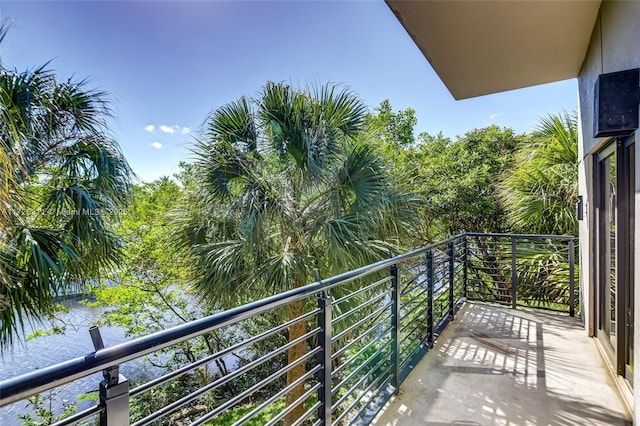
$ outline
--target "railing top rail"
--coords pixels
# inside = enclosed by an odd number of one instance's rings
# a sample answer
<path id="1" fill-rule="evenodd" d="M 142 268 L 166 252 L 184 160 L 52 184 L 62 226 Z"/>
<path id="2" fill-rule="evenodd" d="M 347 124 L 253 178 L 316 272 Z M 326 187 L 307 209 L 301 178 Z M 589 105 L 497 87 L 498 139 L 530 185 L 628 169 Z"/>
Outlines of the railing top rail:
<path id="1" fill-rule="evenodd" d="M 473 237 L 499 237 L 510 238 L 529 239 L 552 240 L 572 240 L 576 238 L 571 235 L 555 235 L 533 234 L 518 234 L 496 233 L 465 233 L 460 236 Z"/>
<path id="2" fill-rule="evenodd" d="M 463 235 L 458 235 L 436 243 L 430 244 L 397 256 L 386 259 L 322 280 L 291 290 L 193 321 L 163 330 L 56 364 L 19 376 L 0 381 L 0 406 L 7 405 L 37 393 L 45 391 L 111 367 L 216 330 L 313 295 L 339 285 L 361 278 L 398 263 L 424 253 L 438 246 L 463 237 Z"/>

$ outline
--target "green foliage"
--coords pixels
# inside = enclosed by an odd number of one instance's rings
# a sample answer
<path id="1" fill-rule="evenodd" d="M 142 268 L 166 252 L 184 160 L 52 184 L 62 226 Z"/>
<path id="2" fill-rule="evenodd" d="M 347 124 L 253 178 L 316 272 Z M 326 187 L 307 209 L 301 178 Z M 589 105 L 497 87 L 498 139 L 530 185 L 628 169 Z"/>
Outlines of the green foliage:
<path id="1" fill-rule="evenodd" d="M 507 232 L 506 214 L 498 196 L 497 185 L 502 174 L 509 169 L 518 148 L 529 137 L 514 134 L 512 130 L 495 126 L 470 131 L 454 140 L 445 137 L 441 134 L 433 136 L 423 132 L 414 138 L 414 128 L 417 122 L 414 109 L 409 108 L 403 111 L 393 112 L 389 100 L 384 100 L 376 110 L 376 114 L 368 117 L 367 121 L 384 157 L 398 180 L 408 187 L 404 191 L 416 194 L 412 204 L 415 215 L 411 233 L 411 245 L 417 246 L 463 232 Z"/>
<path id="2" fill-rule="evenodd" d="M 119 241 L 112 229 L 113 218 L 126 201 L 130 190 L 131 171 L 117 144 L 111 137 L 106 124 L 110 114 L 106 93 L 87 88 L 87 80 L 62 80 L 44 66 L 21 72 L 0 67 L 0 205 L 0 343 L 4 350 L 28 320 L 33 320 L 54 310 L 54 296 L 64 293 L 70 285 L 95 281 L 116 264 L 120 254 Z M 1 26 L 0 33 L 6 33 L 6 26 Z"/>
<path id="3" fill-rule="evenodd" d="M 440 237 L 466 232 L 507 232 L 505 213 L 500 204 L 497 193 L 497 183 L 501 175 L 510 167 L 514 153 L 524 137 L 515 135 L 512 130 L 492 126 L 487 128 L 472 130 L 453 142 L 440 136 L 436 137 L 421 135 L 417 156 L 420 160 L 421 166 L 417 172 L 422 181 L 426 183 L 425 194 L 429 215 L 435 219 L 436 235 Z"/>
<path id="4" fill-rule="evenodd" d="M 17 415 L 24 426 L 38 426 L 51 425 L 77 412 L 78 408 L 77 403 L 63 400 L 61 408 L 57 414 L 54 408 L 54 402 L 57 392 L 50 391 L 44 394 L 37 394 L 27 399 L 27 408 L 33 412 Z"/>
<path id="5" fill-rule="evenodd" d="M 574 207 L 577 200 L 578 186 L 578 151 L 577 114 L 564 112 L 559 114 L 553 114 L 541 119 L 535 133 L 532 143 L 523 146 L 517 153 L 513 168 L 506 173 L 500 185 L 500 195 L 508 214 L 509 221 L 515 231 L 530 233 L 553 234 L 567 234 L 577 236 L 578 228 Z"/>
<path id="6" fill-rule="evenodd" d="M 375 110 L 375 114 L 367 116 L 367 124 L 373 133 L 373 139 L 379 142 L 389 150 L 410 147 L 415 141 L 414 128 L 418 122 L 415 116 L 415 110 L 409 108 L 393 113 L 390 101 L 385 98 Z"/>
<path id="7" fill-rule="evenodd" d="M 206 124 L 206 132 L 193 149 L 196 157 L 194 171 L 199 184 L 188 195 L 185 205 L 176 216 L 176 239 L 191 263 L 192 283 L 203 299 L 224 306 L 232 306 L 307 283 L 312 279 L 312 268 L 318 268 L 323 277 L 385 257 L 406 227 L 406 218 L 411 214 L 408 196 L 400 192 L 378 154 L 362 131 L 366 109 L 350 92 L 327 86 L 311 91 L 298 90 L 284 84 L 267 83 L 259 97 L 252 101 L 242 98 L 213 112 Z"/>
<path id="8" fill-rule="evenodd" d="M 256 99 L 241 98 L 213 111 L 206 123 L 203 138 L 194 145 L 196 184 L 188 194 L 185 205 L 176 214 L 176 242 L 190 263 L 191 283 L 202 300 L 213 306 L 230 307 L 304 285 L 313 279 L 312 270 L 317 269 L 321 276 L 330 276 L 386 257 L 389 251 L 397 246 L 412 214 L 409 195 L 401 192 L 364 130 L 366 108 L 350 91 L 327 85 L 310 90 L 300 90 L 285 84 L 268 82 Z M 287 338 L 292 342 L 307 333 L 307 320 L 290 325 Z M 286 315 L 292 320 L 306 313 L 305 300 L 287 305 Z M 305 354 L 307 342 L 301 341 L 288 349 L 289 363 Z M 287 373 L 287 383 L 291 384 L 304 374 L 306 366 L 300 363 Z M 287 404 L 293 404 L 303 393 L 303 385 L 297 385 L 287 395 Z M 302 413 L 302 406 L 298 405 L 285 417 L 285 424 L 292 424 Z"/>

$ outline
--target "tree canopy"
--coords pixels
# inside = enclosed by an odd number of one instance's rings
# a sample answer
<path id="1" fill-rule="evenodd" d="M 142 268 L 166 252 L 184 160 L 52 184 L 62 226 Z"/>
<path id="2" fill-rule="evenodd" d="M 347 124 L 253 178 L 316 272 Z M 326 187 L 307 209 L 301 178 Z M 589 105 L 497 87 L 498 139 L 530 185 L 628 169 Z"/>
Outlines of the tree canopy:
<path id="1" fill-rule="evenodd" d="M 577 235 L 578 226 L 574 208 L 578 193 L 578 151 L 577 118 L 575 113 L 562 112 L 541 118 L 533 136 L 533 141 L 525 145 L 517 152 L 513 167 L 507 171 L 500 187 L 500 195 L 508 214 L 509 223 L 514 231 L 532 233 Z"/>
<path id="2" fill-rule="evenodd" d="M 112 218 L 128 199 L 132 173 L 116 142 L 110 135 L 107 124 L 110 114 L 106 93 L 90 89 L 86 80 L 62 80 L 44 66 L 21 72 L 0 67 L 0 232 L 0 344 L 10 342 L 26 321 L 51 312 L 55 296 L 64 293 L 70 284 L 80 284 L 99 277 L 101 272 L 114 265 L 120 253 L 118 236 L 112 230 Z"/>
<path id="3" fill-rule="evenodd" d="M 287 84 L 268 82 L 255 99 L 241 98 L 213 111 L 206 123 L 204 136 L 194 147 L 197 189 L 187 196 L 187 203 L 178 219 L 179 240 L 190 259 L 193 285 L 205 301 L 226 307 L 301 286 L 313 280 L 313 269 L 327 276 L 386 257 L 396 246 L 407 225 L 411 213 L 410 198 L 398 189 L 391 174 L 364 131 L 364 122 L 367 110 L 362 102 L 348 90 L 328 84 L 310 89 L 297 89 Z M 292 342 L 307 331 L 306 321 L 300 321 L 290 327 L 289 338 Z M 290 321 L 298 318 L 306 311 L 303 301 L 288 305 Z M 289 349 L 289 363 L 305 354 L 307 344 L 303 342 Z M 304 374 L 304 363 L 288 372 L 288 384 Z M 299 386 L 286 397 L 289 404 L 303 394 Z M 300 405 L 286 420 L 288 424 L 300 414 Z"/>

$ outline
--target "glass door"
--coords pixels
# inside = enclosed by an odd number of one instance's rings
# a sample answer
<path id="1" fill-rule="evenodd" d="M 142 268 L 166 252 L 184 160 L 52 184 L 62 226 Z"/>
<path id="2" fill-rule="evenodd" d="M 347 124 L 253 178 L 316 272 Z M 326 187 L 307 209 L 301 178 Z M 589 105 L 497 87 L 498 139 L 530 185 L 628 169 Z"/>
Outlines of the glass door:
<path id="1" fill-rule="evenodd" d="M 617 312 L 616 305 L 617 297 L 616 274 L 616 192 L 617 188 L 616 169 L 616 145 L 614 142 L 598 154 L 596 168 L 597 175 L 596 196 L 596 233 L 597 243 L 596 248 L 597 254 L 596 258 L 597 268 L 597 335 L 612 361 L 615 353 L 617 324 Z"/>
<path id="2" fill-rule="evenodd" d="M 634 362 L 633 357 L 633 286 L 634 280 L 633 259 L 635 235 L 634 225 L 635 169 L 635 145 L 633 136 L 628 138 L 615 140 L 596 155 L 595 170 L 595 194 L 596 274 L 596 334 L 617 374 L 622 375 L 632 384 Z"/>

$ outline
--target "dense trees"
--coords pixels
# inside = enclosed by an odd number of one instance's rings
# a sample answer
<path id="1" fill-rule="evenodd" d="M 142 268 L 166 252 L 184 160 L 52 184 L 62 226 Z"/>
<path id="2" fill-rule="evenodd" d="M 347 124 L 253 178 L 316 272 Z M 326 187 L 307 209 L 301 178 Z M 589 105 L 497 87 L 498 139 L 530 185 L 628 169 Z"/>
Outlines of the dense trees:
<path id="1" fill-rule="evenodd" d="M 191 264 L 193 284 L 205 301 L 225 307 L 304 285 L 313 279 L 312 269 L 317 268 L 324 277 L 383 258 L 395 247 L 411 213 L 408 197 L 397 190 L 394 180 L 362 130 L 366 112 L 365 106 L 348 90 L 328 85 L 311 90 L 301 90 L 282 83 L 267 83 L 256 99 L 241 98 L 214 111 L 207 122 L 205 136 L 195 145 L 197 190 L 189 196 L 180 225 L 183 247 L 187 250 Z M 306 321 L 299 321 L 289 328 L 289 340 L 294 341 L 307 331 Z M 306 343 L 302 342 L 289 349 L 289 363 L 305 355 Z M 304 301 L 290 304 L 289 319 L 294 320 L 305 312 Z M 305 366 L 302 362 L 288 373 L 287 382 L 291 383 L 304 373 Z M 287 397 L 288 405 L 302 395 L 303 387 L 298 385 Z M 289 424 L 301 414 L 302 405 L 286 418 Z"/>
<path id="2" fill-rule="evenodd" d="M 86 81 L 61 80 L 44 66 L 21 72 L 0 67 L 0 217 L 0 342 L 4 348 L 26 321 L 51 311 L 55 294 L 64 293 L 70 283 L 78 284 L 98 278 L 104 269 L 113 266 L 120 253 L 118 239 L 111 227 L 113 217 L 124 204 L 129 194 L 131 171 L 117 144 L 110 136 L 107 125 L 110 114 L 106 94 L 89 88 Z M 1 35 L 6 32 L 6 27 L 0 30 Z"/>

